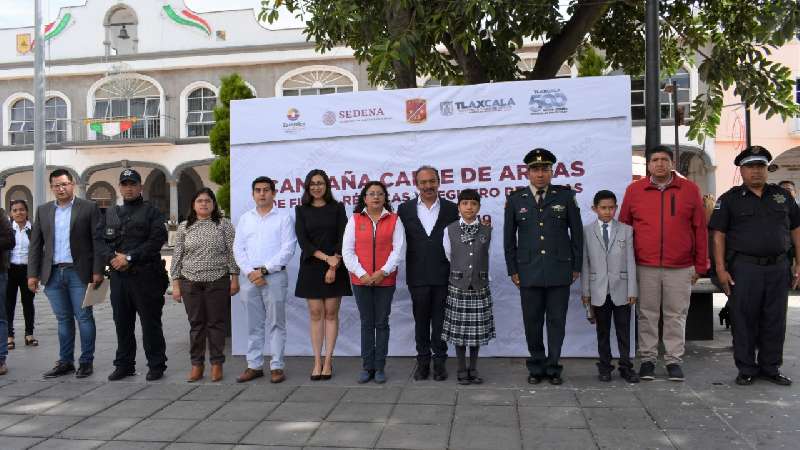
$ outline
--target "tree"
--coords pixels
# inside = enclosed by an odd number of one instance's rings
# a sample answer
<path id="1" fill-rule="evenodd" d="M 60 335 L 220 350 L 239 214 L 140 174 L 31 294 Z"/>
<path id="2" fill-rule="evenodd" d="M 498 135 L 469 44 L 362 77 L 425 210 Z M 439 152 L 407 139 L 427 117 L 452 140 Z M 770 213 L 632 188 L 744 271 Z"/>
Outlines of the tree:
<path id="1" fill-rule="evenodd" d="M 589 76 L 602 76 L 607 66 L 605 59 L 592 46 L 588 46 L 579 52 L 576 60 L 578 68 L 578 76 L 582 77 Z"/>
<path id="2" fill-rule="evenodd" d="M 237 73 L 221 78 L 221 85 L 218 97 L 221 103 L 215 107 L 214 112 L 215 124 L 210 131 L 209 138 L 211 150 L 216 156 L 209 169 L 210 180 L 220 185 L 216 194 L 219 207 L 226 211 L 230 211 L 230 100 L 247 99 L 254 97 L 252 91 Z"/>
<path id="3" fill-rule="evenodd" d="M 603 51 L 610 67 L 636 76 L 644 72 L 644 30 L 645 0 L 570 0 L 564 15 L 558 0 L 263 0 L 259 20 L 275 21 L 278 16 L 278 8 L 283 7 L 304 21 L 306 38 L 315 42 L 318 51 L 326 52 L 339 45 L 352 48 L 358 62 L 366 63 L 370 82 L 401 88 L 416 87 L 416 75 L 428 75 L 448 84 L 469 84 L 520 79 L 544 79 L 554 77 L 563 64 L 570 62 L 587 42 Z M 793 83 L 789 69 L 769 60 L 770 50 L 792 40 L 800 22 L 800 7 L 796 0 L 661 0 L 661 65 L 664 75 L 671 75 L 684 63 L 698 63 L 700 77 L 709 87 L 693 101 L 689 137 L 700 139 L 715 133 L 721 111 L 723 92 L 735 84 L 736 94 L 761 112 L 786 118 L 800 113 L 793 99 Z M 536 63 L 531 70 L 521 69 L 517 53 L 525 42 L 541 42 Z"/>

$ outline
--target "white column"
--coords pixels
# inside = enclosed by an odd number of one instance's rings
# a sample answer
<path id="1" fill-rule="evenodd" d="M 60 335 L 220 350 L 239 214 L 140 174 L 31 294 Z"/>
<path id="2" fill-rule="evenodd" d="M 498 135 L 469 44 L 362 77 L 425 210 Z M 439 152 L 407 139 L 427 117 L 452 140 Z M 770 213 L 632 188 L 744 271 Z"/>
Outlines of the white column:
<path id="1" fill-rule="evenodd" d="M 177 222 L 179 213 L 178 196 L 178 184 L 177 180 L 168 180 L 169 190 L 169 220 Z"/>

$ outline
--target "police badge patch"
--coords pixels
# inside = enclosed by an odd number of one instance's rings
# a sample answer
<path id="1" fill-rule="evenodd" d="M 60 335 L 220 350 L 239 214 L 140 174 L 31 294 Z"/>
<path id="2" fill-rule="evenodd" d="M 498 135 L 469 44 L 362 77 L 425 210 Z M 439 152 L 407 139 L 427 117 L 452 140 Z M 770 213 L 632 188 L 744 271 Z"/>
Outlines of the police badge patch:
<path id="1" fill-rule="evenodd" d="M 785 203 L 786 199 L 786 197 L 782 194 L 774 194 L 773 197 L 774 201 L 779 204 L 781 204 Z"/>

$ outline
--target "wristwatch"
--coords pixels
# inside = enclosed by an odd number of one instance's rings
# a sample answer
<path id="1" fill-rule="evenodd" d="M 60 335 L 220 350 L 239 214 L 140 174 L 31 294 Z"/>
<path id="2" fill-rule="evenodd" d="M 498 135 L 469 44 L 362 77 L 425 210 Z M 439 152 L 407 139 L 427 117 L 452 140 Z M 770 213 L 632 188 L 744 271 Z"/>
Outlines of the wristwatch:
<path id="1" fill-rule="evenodd" d="M 131 262 L 132 260 L 132 259 L 131 255 L 126 255 L 126 261 Z"/>
<path id="2" fill-rule="evenodd" d="M 260 269 L 262 275 L 265 276 L 269 274 L 269 272 L 266 267 L 267 266 L 261 266 Z"/>

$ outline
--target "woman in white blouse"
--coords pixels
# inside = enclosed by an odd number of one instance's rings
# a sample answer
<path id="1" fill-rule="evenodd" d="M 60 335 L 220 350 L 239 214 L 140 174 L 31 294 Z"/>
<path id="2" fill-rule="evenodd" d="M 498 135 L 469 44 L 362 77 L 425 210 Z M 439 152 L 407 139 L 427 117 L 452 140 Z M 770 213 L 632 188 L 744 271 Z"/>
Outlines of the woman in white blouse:
<path id="1" fill-rule="evenodd" d="M 208 341 L 212 383 L 219 381 L 223 378 L 222 366 L 225 360 L 224 351 L 226 335 L 226 321 L 231 297 L 239 291 L 238 268 L 233 254 L 234 228 L 228 219 L 222 217 L 213 190 L 204 187 L 194 195 L 191 202 L 192 208 L 186 220 L 178 226 L 170 274 L 173 281 L 173 299 L 178 302 L 183 301 L 190 325 L 190 351 L 192 368 L 187 381 L 194 382 L 203 378 L 206 345 Z"/>
<path id="2" fill-rule="evenodd" d="M 28 289 L 27 280 L 27 268 L 29 239 L 31 231 L 31 226 L 28 215 L 28 206 L 25 200 L 12 200 L 10 204 L 10 216 L 15 237 L 15 246 L 10 253 L 10 263 L 8 271 L 8 280 L 6 292 L 6 309 L 8 324 L 8 350 L 15 349 L 14 330 L 13 326 L 18 290 L 21 300 L 25 325 L 25 336 L 24 341 L 26 346 L 38 346 L 38 340 L 34 338 L 34 324 L 35 312 L 33 300 L 35 294 Z"/>

